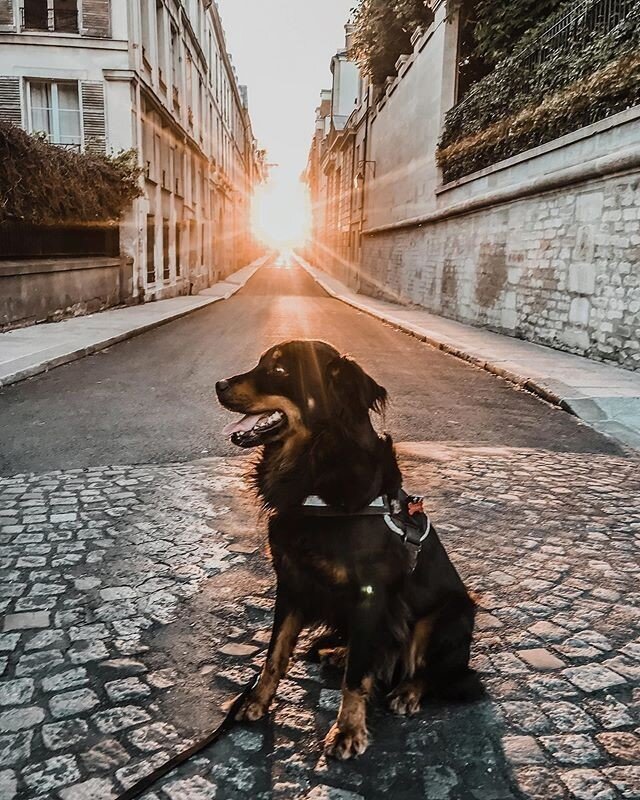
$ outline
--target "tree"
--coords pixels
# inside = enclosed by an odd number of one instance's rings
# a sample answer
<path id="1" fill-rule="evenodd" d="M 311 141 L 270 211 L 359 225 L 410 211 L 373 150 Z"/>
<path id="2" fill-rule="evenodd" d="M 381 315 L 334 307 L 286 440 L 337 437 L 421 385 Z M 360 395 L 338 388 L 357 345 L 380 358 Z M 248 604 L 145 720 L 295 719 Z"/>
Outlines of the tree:
<path id="1" fill-rule="evenodd" d="M 395 63 L 400 55 L 412 52 L 411 37 L 418 28 L 428 26 L 434 17 L 428 0 L 396 0 L 392 3 L 387 0 L 361 0 L 353 12 L 352 21 L 355 27 L 351 55 L 360 68 L 362 73 L 370 78 L 374 84 L 383 84 L 386 78 L 396 74 Z"/>

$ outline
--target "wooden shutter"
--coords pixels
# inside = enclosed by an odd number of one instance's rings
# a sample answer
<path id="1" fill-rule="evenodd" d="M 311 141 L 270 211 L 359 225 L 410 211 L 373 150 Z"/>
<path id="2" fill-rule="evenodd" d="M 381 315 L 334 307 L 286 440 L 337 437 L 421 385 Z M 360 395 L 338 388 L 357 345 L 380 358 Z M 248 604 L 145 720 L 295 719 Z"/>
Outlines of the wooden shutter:
<path id="1" fill-rule="evenodd" d="M 20 78 L 9 76 L 0 76 L 0 120 L 13 123 L 18 126 L 22 125 Z"/>
<path id="2" fill-rule="evenodd" d="M 109 38 L 111 34 L 110 31 L 110 0 L 83 0 L 82 5 L 82 22 L 83 34 L 87 36 L 101 38 Z"/>
<path id="3" fill-rule="evenodd" d="M 0 0 L 0 26 L 4 29 L 15 30 L 14 14 L 13 7 L 13 0 Z"/>
<path id="4" fill-rule="evenodd" d="M 93 152 L 106 153 L 106 131 L 104 97 L 104 88 L 102 82 L 83 81 L 81 84 L 82 112 L 84 136 L 84 146 L 86 150 Z"/>

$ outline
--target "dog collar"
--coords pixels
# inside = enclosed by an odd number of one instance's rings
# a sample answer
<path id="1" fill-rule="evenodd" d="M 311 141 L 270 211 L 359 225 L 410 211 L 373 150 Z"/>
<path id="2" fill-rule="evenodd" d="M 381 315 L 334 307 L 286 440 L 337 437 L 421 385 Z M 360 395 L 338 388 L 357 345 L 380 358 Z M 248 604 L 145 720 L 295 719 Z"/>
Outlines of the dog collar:
<path id="1" fill-rule="evenodd" d="M 387 496 L 380 496 L 371 501 L 366 507 L 354 512 L 349 512 L 327 504 L 318 495 L 309 495 L 304 501 L 302 505 L 304 513 L 308 515 L 333 516 L 351 516 L 374 515 L 383 515 L 391 511 L 391 507 Z"/>

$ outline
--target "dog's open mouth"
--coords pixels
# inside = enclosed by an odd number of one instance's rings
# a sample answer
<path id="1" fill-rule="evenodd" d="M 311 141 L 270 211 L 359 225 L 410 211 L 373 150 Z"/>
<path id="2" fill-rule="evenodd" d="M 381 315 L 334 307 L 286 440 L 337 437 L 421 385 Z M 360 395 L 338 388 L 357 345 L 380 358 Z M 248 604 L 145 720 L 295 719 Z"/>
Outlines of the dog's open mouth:
<path id="1" fill-rule="evenodd" d="M 223 430 L 223 434 L 230 437 L 232 443 L 241 447 L 248 448 L 261 445 L 275 433 L 284 428 L 287 423 L 287 416 L 280 410 L 274 410 L 256 414 L 247 414 L 238 421 L 227 425 Z"/>

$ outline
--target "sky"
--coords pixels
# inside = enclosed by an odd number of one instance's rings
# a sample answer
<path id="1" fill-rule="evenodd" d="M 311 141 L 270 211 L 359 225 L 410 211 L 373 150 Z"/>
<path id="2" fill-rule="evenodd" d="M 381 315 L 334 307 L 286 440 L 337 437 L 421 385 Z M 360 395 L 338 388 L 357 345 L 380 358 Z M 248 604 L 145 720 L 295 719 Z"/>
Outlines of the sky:
<path id="1" fill-rule="evenodd" d="M 256 207 L 258 233 L 268 234 L 282 243 L 296 243 L 308 225 L 307 199 L 298 178 L 305 168 L 321 89 L 331 87 L 330 61 L 333 54 L 344 45 L 344 27 L 355 0 L 218 0 L 228 46 L 237 70 L 240 83 L 248 85 L 250 116 L 259 145 L 267 149 L 267 160 L 280 166 L 273 169 L 271 185 L 259 194 Z"/>

